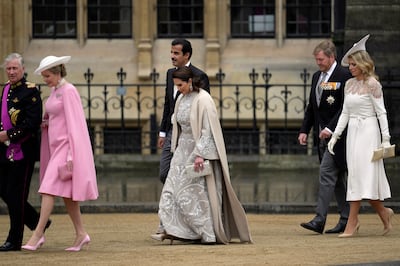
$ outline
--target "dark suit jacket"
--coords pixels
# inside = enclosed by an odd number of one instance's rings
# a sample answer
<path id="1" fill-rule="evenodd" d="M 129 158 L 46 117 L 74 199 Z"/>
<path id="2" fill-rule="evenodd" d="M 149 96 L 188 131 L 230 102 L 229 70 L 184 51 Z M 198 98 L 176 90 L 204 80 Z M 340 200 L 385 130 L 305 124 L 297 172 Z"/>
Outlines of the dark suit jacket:
<path id="1" fill-rule="evenodd" d="M 168 69 L 167 74 L 166 80 L 165 97 L 164 107 L 162 119 L 160 127 L 160 132 L 168 132 L 172 128 L 171 121 L 171 117 L 174 111 L 175 104 L 174 93 L 174 85 L 172 77 L 172 74 L 176 67 Z M 189 66 L 195 76 L 199 76 L 204 90 L 210 93 L 210 87 L 209 80 L 207 74 L 198 68 L 190 64 Z"/>
<path id="2" fill-rule="evenodd" d="M 327 82 L 339 82 L 340 86 L 339 89 L 333 90 L 323 90 L 321 98 L 320 105 L 318 106 L 316 98 L 316 86 L 321 72 L 319 70 L 313 74 L 310 94 L 309 99 L 309 103 L 305 111 L 305 115 L 302 126 L 299 132 L 308 134 L 313 126 L 314 132 L 314 138 L 316 139 L 316 143 L 318 146 L 320 141 L 319 136 L 319 129 L 329 128 L 332 132 L 335 130 L 339 117 L 341 113 L 344 99 L 344 89 L 346 81 L 351 77 L 351 75 L 347 68 L 342 67 L 338 63 Z M 346 132 L 345 130 L 335 146 L 335 152 L 334 159 L 338 167 L 342 169 L 346 169 L 345 144 Z M 322 154 L 319 154 L 319 159 L 322 160 Z"/>

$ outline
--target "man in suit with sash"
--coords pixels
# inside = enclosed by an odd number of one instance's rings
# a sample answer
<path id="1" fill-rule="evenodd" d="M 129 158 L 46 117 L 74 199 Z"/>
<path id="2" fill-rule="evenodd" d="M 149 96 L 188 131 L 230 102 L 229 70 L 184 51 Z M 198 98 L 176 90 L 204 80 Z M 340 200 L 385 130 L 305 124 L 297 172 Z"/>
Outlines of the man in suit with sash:
<path id="1" fill-rule="evenodd" d="M 338 121 L 342 108 L 344 97 L 344 89 L 346 81 L 351 77 L 350 71 L 336 62 L 336 48 L 332 41 L 327 40 L 322 42 L 315 47 L 313 54 L 319 70 L 313 74 L 308 106 L 305 111 L 304 119 L 299 133 L 298 140 L 301 145 L 306 145 L 311 128 L 313 128 L 314 135 L 314 139 L 318 148 L 318 153 L 320 162 L 319 187 L 315 218 L 308 222 L 301 223 L 301 226 L 309 230 L 322 234 L 324 230 L 331 199 L 335 195 L 340 216 L 339 221 L 334 228 L 325 231 L 325 233 L 339 233 L 343 232 L 346 226 L 349 212 L 349 205 L 346 201 L 346 178 L 345 135 L 338 141 L 336 146 L 335 155 L 330 154 L 327 149 L 327 145 Z"/>
<path id="2" fill-rule="evenodd" d="M 36 228 L 39 218 L 39 214 L 27 200 L 29 192 L 30 184 L 35 162 L 38 158 L 39 153 L 38 134 L 40 125 L 42 121 L 42 102 L 39 91 L 34 84 L 27 81 L 24 77 L 23 57 L 15 52 L 6 57 L 4 66 L 9 80 L 4 87 L 1 95 L 0 154 L 0 196 L 7 205 L 10 218 L 10 228 L 7 239 L 0 247 L 0 252 L 17 251 L 21 249 L 25 224 L 31 231 Z M 50 221 L 47 222 L 46 228 L 50 226 Z"/>

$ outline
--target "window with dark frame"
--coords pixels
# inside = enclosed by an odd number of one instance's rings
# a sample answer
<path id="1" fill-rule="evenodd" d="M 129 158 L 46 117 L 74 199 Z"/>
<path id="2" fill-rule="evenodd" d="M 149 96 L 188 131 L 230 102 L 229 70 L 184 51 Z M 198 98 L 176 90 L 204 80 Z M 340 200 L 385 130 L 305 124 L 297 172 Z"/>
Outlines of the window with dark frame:
<path id="1" fill-rule="evenodd" d="M 183 37 L 188 38 L 202 38 L 204 30 L 204 21 L 203 17 L 204 9 L 204 5 L 203 1 L 195 0 L 157 0 L 157 10 L 158 38 L 165 38 Z"/>
<path id="2" fill-rule="evenodd" d="M 76 15 L 77 11 L 76 4 L 76 0 L 32 0 L 32 28 L 33 38 L 76 38 L 77 34 L 76 27 L 77 29 Z"/>
<path id="3" fill-rule="evenodd" d="M 306 145 L 298 145 L 298 128 L 292 129 L 294 128 L 281 128 L 277 127 L 277 128 L 270 129 L 266 135 L 266 142 L 268 147 L 267 152 L 269 154 L 307 154 L 307 149 L 308 149 Z M 316 148 L 314 145 L 312 151 L 316 155 Z"/>
<path id="4" fill-rule="evenodd" d="M 88 11 L 88 38 L 132 38 L 132 9 L 131 0 L 116 0 L 112 1 L 106 0 L 88 0 L 87 13 Z"/>
<path id="5" fill-rule="evenodd" d="M 306 37 L 308 38 L 312 37 L 316 38 L 325 37 L 330 37 L 331 31 L 331 0 L 311 0 L 307 1 L 297 0 L 287 0 L 286 3 L 287 31 L 287 38 L 295 38 L 297 37 L 302 38 Z"/>
<path id="6" fill-rule="evenodd" d="M 254 129 L 248 128 L 249 129 L 243 128 L 223 128 L 223 132 L 226 149 L 227 154 L 259 154 L 260 150 L 260 133 L 258 128 Z"/>
<path id="7" fill-rule="evenodd" d="M 142 132 L 141 128 L 134 128 L 129 127 L 124 129 L 118 128 L 104 128 L 103 132 L 104 142 L 104 154 L 141 154 L 142 150 Z"/>
<path id="8" fill-rule="evenodd" d="M 262 38 L 269 37 L 271 38 L 275 36 L 275 0 L 255 0 L 251 1 L 245 0 L 231 0 L 231 36 L 234 38 Z"/>

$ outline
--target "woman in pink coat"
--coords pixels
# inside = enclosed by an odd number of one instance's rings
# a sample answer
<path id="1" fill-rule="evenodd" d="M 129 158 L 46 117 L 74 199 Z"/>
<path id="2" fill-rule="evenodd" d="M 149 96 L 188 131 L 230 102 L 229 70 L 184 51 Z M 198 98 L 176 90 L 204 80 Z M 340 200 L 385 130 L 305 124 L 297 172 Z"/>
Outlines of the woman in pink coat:
<path id="1" fill-rule="evenodd" d="M 93 200 L 97 199 L 98 193 L 93 155 L 85 118 L 79 94 L 76 88 L 64 79 L 66 75 L 65 63 L 70 60 L 70 56 L 47 56 L 41 62 L 34 74 L 41 74 L 46 84 L 51 88 L 51 93 L 45 105 L 45 113 L 42 125 L 41 154 L 40 163 L 40 185 L 39 192 L 42 197 L 40 220 L 31 238 L 22 248 L 26 250 L 36 250 L 45 243 L 44 230 L 54 206 L 55 196 L 62 197 L 69 215 L 73 223 L 76 234 L 74 244 L 66 251 L 78 251 L 85 245 L 89 244 L 90 238 L 83 226 L 79 203 L 80 201 Z"/>

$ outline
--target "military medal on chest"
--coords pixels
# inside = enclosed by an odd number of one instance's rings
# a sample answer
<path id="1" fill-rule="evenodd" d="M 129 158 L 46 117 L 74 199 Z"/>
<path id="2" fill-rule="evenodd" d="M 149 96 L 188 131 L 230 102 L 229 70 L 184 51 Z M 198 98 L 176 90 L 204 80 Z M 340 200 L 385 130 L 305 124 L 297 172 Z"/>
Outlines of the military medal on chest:
<path id="1" fill-rule="evenodd" d="M 335 98 L 331 95 L 329 96 L 328 96 L 326 100 L 328 104 L 332 105 L 335 101 Z"/>
<path id="2" fill-rule="evenodd" d="M 340 82 L 324 82 L 320 85 L 322 89 L 322 90 L 333 91 L 338 90 L 340 87 Z M 334 104 L 335 100 L 334 96 L 330 95 L 326 98 L 327 103 L 330 105 Z"/>

